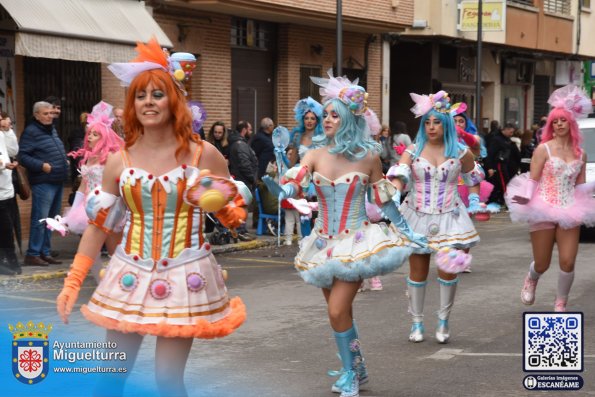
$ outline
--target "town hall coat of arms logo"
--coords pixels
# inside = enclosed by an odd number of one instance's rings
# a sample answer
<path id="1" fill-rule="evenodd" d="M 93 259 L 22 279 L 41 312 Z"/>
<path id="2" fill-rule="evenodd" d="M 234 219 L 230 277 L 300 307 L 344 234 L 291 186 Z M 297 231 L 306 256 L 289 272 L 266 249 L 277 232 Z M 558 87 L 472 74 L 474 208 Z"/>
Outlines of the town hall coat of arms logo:
<path id="1" fill-rule="evenodd" d="M 30 321 L 24 326 L 20 321 L 14 326 L 9 323 L 9 330 L 13 334 L 12 347 L 12 371 L 16 379 L 25 384 L 35 384 L 40 382 L 46 378 L 49 370 L 49 342 L 48 335 L 53 328 L 51 324 L 45 325 L 42 321 L 37 324 Z"/>

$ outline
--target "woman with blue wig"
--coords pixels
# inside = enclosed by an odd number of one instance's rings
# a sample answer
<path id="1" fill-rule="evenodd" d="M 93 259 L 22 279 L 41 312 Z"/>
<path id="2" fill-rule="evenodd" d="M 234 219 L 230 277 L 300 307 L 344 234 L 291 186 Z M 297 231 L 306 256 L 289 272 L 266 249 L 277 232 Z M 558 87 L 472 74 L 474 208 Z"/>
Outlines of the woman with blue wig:
<path id="1" fill-rule="evenodd" d="M 473 155 L 466 146 L 459 143 L 453 118 L 450 112 L 450 102 L 447 92 L 441 91 L 435 94 L 425 95 L 410 94 L 416 105 L 411 109 L 416 117 L 422 117 L 415 143 L 404 152 L 398 165 L 393 166 L 386 175 L 399 190 L 406 187 L 410 191 L 400 208 L 403 215 L 414 232 L 425 235 L 428 240 L 428 247 L 414 247 L 414 252 L 410 258 L 410 272 L 407 281 L 409 301 L 409 311 L 412 315 L 413 322 L 409 338 L 412 342 L 424 341 L 423 309 L 431 253 L 448 250 L 458 255 L 457 250 L 466 250 L 479 242 L 479 236 L 459 196 L 457 186 L 460 176 L 468 186 L 478 185 L 484 176 L 483 170 L 475 163 Z M 446 343 L 450 337 L 448 321 L 451 309 L 453 305 L 458 281 L 457 274 L 439 266 L 438 270 L 440 289 L 440 309 L 438 313 L 438 324 L 435 335 L 438 343 Z"/>
<path id="2" fill-rule="evenodd" d="M 299 100 L 294 108 L 295 120 L 297 124 L 291 132 L 291 144 L 298 149 L 299 158 L 302 159 L 308 150 L 322 146 L 326 141 L 322 126 L 322 120 L 323 110 L 322 105 L 311 97 L 307 97 Z"/>
<path id="3" fill-rule="evenodd" d="M 330 373 L 339 377 L 331 389 L 345 397 L 359 396 L 359 385 L 368 382 L 368 375 L 361 351 L 358 331 L 353 319 L 353 301 L 363 279 L 390 272 L 400 267 L 411 253 L 410 242 L 415 240 L 424 247 L 426 239 L 411 232 L 396 206 L 400 198 L 398 192 L 383 176 L 380 158 L 380 145 L 371 138 L 370 133 L 378 133 L 380 125 L 374 113 L 367 108 L 367 94 L 364 88 L 343 77 L 334 78 L 329 72 L 330 79 L 311 79 L 321 87 L 320 92 L 325 102 L 322 121 L 325 139 L 324 146 L 308 151 L 302 160 L 300 166 L 290 169 L 282 180 L 282 187 L 265 180 L 272 192 L 276 189 L 280 198 L 293 197 L 312 180 L 316 188 L 319 206 L 319 213 L 312 234 L 302 240 L 299 251 L 295 259 L 295 267 L 305 282 L 321 288 L 328 306 L 328 312 L 342 364 L 342 370 Z M 368 200 L 381 207 L 391 220 L 391 225 L 371 223 L 367 216 L 365 208 L 366 195 Z"/>

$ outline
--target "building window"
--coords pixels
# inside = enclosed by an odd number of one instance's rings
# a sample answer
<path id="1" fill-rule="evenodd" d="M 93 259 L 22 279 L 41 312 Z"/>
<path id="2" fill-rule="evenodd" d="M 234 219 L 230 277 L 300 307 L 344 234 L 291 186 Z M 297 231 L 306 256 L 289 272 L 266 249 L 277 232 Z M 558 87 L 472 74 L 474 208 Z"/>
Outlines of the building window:
<path id="1" fill-rule="evenodd" d="M 310 76 L 321 77 L 322 71 L 320 66 L 314 66 L 300 65 L 300 98 L 305 98 L 309 96 L 318 101 L 320 101 L 319 87 L 311 81 Z"/>
<path id="2" fill-rule="evenodd" d="M 570 15 L 570 0 L 544 0 L 544 11 L 547 12 L 560 14 L 565 15 Z"/>
<path id="3" fill-rule="evenodd" d="M 231 45 L 237 47 L 243 47 L 266 50 L 269 49 L 271 33 L 271 28 L 269 24 L 249 19 L 232 18 L 231 35 Z"/>
<path id="4" fill-rule="evenodd" d="M 509 2 L 522 5 L 529 6 L 533 7 L 534 5 L 534 0 L 508 0 Z"/>
<path id="5" fill-rule="evenodd" d="M 581 4 L 581 7 L 584 8 L 590 9 L 591 8 L 590 3 L 591 5 L 591 0 L 580 0 Z"/>

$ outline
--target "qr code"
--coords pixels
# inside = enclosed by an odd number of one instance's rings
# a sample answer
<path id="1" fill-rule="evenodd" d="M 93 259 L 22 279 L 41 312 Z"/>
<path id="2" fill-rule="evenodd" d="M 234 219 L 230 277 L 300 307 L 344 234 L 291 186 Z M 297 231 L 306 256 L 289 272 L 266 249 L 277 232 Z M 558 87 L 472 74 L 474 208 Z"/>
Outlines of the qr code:
<path id="1" fill-rule="evenodd" d="M 562 371 L 579 372 L 583 370 L 583 322 L 582 313 L 524 313 L 524 339 L 523 343 L 524 371 Z"/>

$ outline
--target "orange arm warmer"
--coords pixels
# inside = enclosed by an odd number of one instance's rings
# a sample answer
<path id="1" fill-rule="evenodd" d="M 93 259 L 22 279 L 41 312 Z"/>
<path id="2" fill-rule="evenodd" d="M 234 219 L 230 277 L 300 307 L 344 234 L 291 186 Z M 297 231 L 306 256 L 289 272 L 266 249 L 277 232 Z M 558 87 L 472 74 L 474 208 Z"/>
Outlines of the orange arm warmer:
<path id="1" fill-rule="evenodd" d="M 94 260 L 86 255 L 78 253 L 75 257 L 70 269 L 70 271 L 64 281 L 64 286 L 57 298 L 57 310 L 64 323 L 68 324 L 68 318 L 76 301 L 83 282 L 92 266 L 93 266 Z"/>

